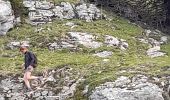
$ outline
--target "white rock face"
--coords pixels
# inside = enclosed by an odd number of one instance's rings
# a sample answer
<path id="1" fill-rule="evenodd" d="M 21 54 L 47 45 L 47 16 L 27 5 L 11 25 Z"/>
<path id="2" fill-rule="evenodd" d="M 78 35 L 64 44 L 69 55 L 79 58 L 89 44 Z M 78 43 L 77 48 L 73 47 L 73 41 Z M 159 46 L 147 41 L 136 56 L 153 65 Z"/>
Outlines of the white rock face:
<path id="1" fill-rule="evenodd" d="M 123 77 L 118 78 L 115 82 L 107 82 L 98 87 L 96 87 L 92 94 L 89 98 L 89 100 L 164 100 L 163 95 L 162 97 L 163 90 L 159 88 L 156 84 L 150 83 L 148 82 L 148 78 L 144 76 L 140 75 L 139 76 L 133 77 L 131 81 L 128 77 L 121 76 Z"/>
<path id="2" fill-rule="evenodd" d="M 101 18 L 102 16 L 101 12 L 100 11 L 95 5 L 91 4 L 88 6 L 86 5 L 88 4 L 84 4 L 77 6 L 76 9 L 78 13 L 77 13 L 79 18 L 82 19 L 84 19 L 88 22 L 90 22 L 94 20 L 95 18 L 95 20 Z"/>
<path id="3" fill-rule="evenodd" d="M 6 33 L 7 31 L 8 33 L 8 30 L 14 27 L 14 18 L 15 18 L 13 14 L 13 11 L 11 5 L 9 1 L 6 1 L 0 0 L 0 35 L 5 35 Z"/>
<path id="4" fill-rule="evenodd" d="M 61 4 L 56 5 L 52 2 L 51 2 L 44 0 L 24 0 L 23 2 L 24 6 L 28 8 L 29 12 L 29 16 L 30 24 L 34 25 L 41 24 L 45 23 L 50 22 L 54 19 L 56 18 L 63 19 L 70 19 L 77 18 L 85 20 L 88 22 L 90 22 L 94 20 L 96 20 L 102 17 L 102 15 L 100 11 L 96 6 L 92 4 L 88 5 L 84 4 L 77 5 L 77 6 L 71 3 L 67 2 L 61 2 Z"/>

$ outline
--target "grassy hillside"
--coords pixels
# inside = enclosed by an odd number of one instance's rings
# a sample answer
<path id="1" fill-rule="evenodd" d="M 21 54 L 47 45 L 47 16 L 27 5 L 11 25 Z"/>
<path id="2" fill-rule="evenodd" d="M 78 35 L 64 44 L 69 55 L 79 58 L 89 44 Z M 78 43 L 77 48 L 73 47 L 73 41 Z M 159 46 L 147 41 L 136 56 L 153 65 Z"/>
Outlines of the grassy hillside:
<path id="1" fill-rule="evenodd" d="M 24 24 L 11 30 L 6 36 L 0 36 L 0 70 L 1 74 L 10 73 L 20 73 L 23 71 L 19 68 L 23 62 L 23 55 L 20 54 L 18 49 L 11 50 L 7 50 L 5 47 L 9 42 L 16 41 L 29 40 L 31 44 L 30 50 L 36 53 L 38 57 L 38 61 L 39 65 L 36 70 L 36 72 L 40 72 L 46 69 L 61 67 L 65 65 L 69 65 L 76 70 L 82 73 L 82 74 L 86 79 L 86 81 L 80 85 L 80 91 L 82 88 L 82 86 L 89 84 L 91 89 L 95 86 L 103 82 L 108 81 L 114 80 L 117 76 L 124 75 L 131 76 L 138 73 L 155 76 L 168 74 L 169 76 L 170 71 L 166 70 L 170 64 L 170 57 L 168 56 L 161 57 L 155 58 L 150 58 L 146 56 L 146 52 L 148 45 L 141 43 L 134 38 L 138 36 L 143 36 L 143 29 L 135 25 L 128 23 L 128 21 L 122 18 L 116 17 L 111 17 L 112 20 L 108 21 L 109 20 L 101 20 L 90 23 L 80 20 L 72 20 L 70 21 L 75 23 L 79 26 L 72 29 L 68 26 L 63 25 L 71 20 L 66 20 L 60 21 L 62 20 L 57 20 L 52 23 L 47 24 L 39 27 L 44 27 L 44 31 L 38 32 L 34 31 L 38 28 L 25 24 Z M 127 40 L 129 47 L 127 51 L 122 51 L 118 49 L 108 48 L 103 47 L 96 49 L 91 49 L 83 48 L 83 51 L 72 52 L 68 50 L 56 51 L 52 51 L 48 50 L 47 45 L 49 43 L 59 39 L 65 36 L 65 34 L 70 31 L 85 32 L 93 33 L 98 36 L 102 36 L 106 34 L 110 35 Z M 113 51 L 113 55 L 106 59 L 109 59 L 109 62 L 104 62 L 102 58 L 91 56 L 96 51 L 101 51 L 103 50 L 108 50 Z M 170 44 L 162 46 L 163 51 L 166 51 L 169 55 L 170 51 Z M 117 73 L 122 70 L 126 70 L 127 72 Z M 80 100 L 80 96 L 74 97 Z M 81 95 L 80 92 L 77 92 L 77 95 Z M 103 41 L 102 39 L 99 41 Z"/>

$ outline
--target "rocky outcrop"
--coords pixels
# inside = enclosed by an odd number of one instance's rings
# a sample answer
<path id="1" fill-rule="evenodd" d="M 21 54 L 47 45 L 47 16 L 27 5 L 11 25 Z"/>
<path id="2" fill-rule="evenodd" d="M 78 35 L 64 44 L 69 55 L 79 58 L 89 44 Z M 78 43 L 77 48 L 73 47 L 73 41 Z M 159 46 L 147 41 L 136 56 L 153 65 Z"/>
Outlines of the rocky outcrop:
<path id="1" fill-rule="evenodd" d="M 141 21 L 153 26 L 155 26 L 157 28 L 159 26 L 163 27 L 162 26 L 165 22 L 168 16 L 167 15 L 169 14 L 166 14 L 168 9 L 167 9 L 165 4 L 166 4 L 165 0 L 90 0 L 88 1 L 95 2 L 96 5 L 100 5 L 110 7 L 109 9 L 117 13 L 126 17 L 127 18 L 137 22 L 137 21 Z M 167 6 L 169 6 L 168 4 Z"/>
<path id="2" fill-rule="evenodd" d="M 33 90 L 32 92 L 27 92 L 24 83 L 23 85 L 23 80 L 18 75 L 14 76 L 2 77 L 1 75 L 0 86 L 0 100 L 29 100 L 65 100 L 73 96 L 76 90 L 76 85 L 77 87 L 78 83 L 83 81 L 80 74 L 78 72 L 73 71 L 73 69 L 67 66 L 60 69 L 46 71 L 43 73 L 43 77 L 46 78 L 40 82 L 39 80 L 35 80 L 31 81 L 31 83 Z M 74 72 L 74 74 L 72 73 Z"/>
<path id="3" fill-rule="evenodd" d="M 166 36 L 162 36 L 162 33 L 160 31 L 156 30 L 151 30 L 153 31 L 149 30 L 145 30 L 145 33 L 146 37 L 144 36 L 143 38 L 139 38 L 137 39 L 141 42 L 149 45 L 149 49 L 146 51 L 147 55 L 151 57 L 152 58 L 156 57 L 165 56 L 166 54 L 165 52 L 161 51 L 161 45 L 167 44 L 168 42 L 168 37 Z M 155 38 L 157 39 L 154 39 Z"/>
<path id="4" fill-rule="evenodd" d="M 0 13 L 0 35 L 5 35 L 7 31 L 8 33 L 9 29 L 13 28 L 14 26 L 14 19 L 15 19 L 11 5 L 9 1 L 0 0 L 0 10 L 1 8 Z"/>
<path id="5" fill-rule="evenodd" d="M 15 41 L 8 43 L 6 48 L 9 49 L 15 49 L 21 46 L 24 46 L 29 47 L 30 45 L 29 46 L 29 41 L 25 41 L 17 42 L 19 41 Z"/>
<path id="6" fill-rule="evenodd" d="M 157 78 L 150 79 L 147 77 L 143 75 L 137 75 L 132 78 L 131 79 L 127 77 L 122 76 L 118 78 L 118 79 L 113 82 L 107 82 L 104 84 L 100 85 L 100 86 L 95 88 L 95 90 L 94 90 L 89 98 L 91 100 L 167 100 L 169 99 L 164 98 L 163 94 L 164 94 L 163 88 L 161 88 L 153 82 L 159 82 L 161 81 Z M 164 80 L 162 83 L 162 87 L 164 86 Z M 169 80 L 168 78 L 167 80 Z"/>
<path id="7" fill-rule="evenodd" d="M 50 50 L 67 49 L 73 50 L 74 49 L 81 49 L 81 45 L 87 48 L 97 49 L 98 48 L 104 46 L 104 45 L 108 47 L 119 48 L 122 50 L 126 50 L 128 47 L 128 43 L 123 39 L 119 39 L 115 37 L 109 35 L 105 35 L 103 38 L 102 36 L 99 38 L 102 38 L 106 41 L 102 42 L 100 42 L 96 40 L 100 37 L 93 35 L 95 34 L 90 33 L 74 32 L 68 32 L 66 38 L 60 39 L 60 41 L 52 43 L 49 44 L 49 48 Z M 110 53 L 109 54 L 110 56 Z"/>
<path id="8" fill-rule="evenodd" d="M 61 19 L 70 19 L 77 18 L 86 20 L 88 22 L 92 22 L 90 21 L 96 20 L 102 17 L 102 15 L 100 11 L 95 5 L 91 4 L 81 4 L 77 5 L 67 2 L 61 2 L 61 4 L 56 5 L 52 2 L 44 1 L 46 0 L 41 1 L 37 0 L 32 1 L 30 0 L 24 0 L 23 3 L 26 8 L 28 8 L 29 12 L 29 23 L 33 25 L 41 24 L 45 23 L 50 22 L 54 19 L 56 18 Z"/>

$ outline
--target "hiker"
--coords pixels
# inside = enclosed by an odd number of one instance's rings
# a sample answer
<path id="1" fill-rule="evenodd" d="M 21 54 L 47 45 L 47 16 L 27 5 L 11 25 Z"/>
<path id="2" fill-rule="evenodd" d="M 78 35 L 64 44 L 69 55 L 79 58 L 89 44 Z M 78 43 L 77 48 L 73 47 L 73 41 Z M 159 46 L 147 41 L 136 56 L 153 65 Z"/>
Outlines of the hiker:
<path id="1" fill-rule="evenodd" d="M 28 91 L 32 91 L 32 88 L 31 88 L 29 80 L 35 79 L 39 79 L 41 77 L 31 76 L 31 74 L 33 70 L 36 66 L 37 62 L 36 60 L 37 60 L 35 56 L 32 52 L 30 52 L 26 46 L 21 46 L 20 48 L 20 52 L 23 52 L 21 53 L 25 55 L 24 60 L 24 64 L 22 66 L 24 69 L 24 80 L 25 84 L 27 87 Z"/>

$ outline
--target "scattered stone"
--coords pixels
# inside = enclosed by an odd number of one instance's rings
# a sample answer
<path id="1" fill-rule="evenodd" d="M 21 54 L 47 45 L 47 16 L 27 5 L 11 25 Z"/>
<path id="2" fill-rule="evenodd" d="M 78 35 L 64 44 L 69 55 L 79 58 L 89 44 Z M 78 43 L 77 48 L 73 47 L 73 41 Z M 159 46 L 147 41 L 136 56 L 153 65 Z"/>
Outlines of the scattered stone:
<path id="1" fill-rule="evenodd" d="M 166 44 L 168 41 L 168 37 L 166 36 L 162 36 L 160 40 L 160 44 Z"/>
<path id="2" fill-rule="evenodd" d="M 46 96 L 48 93 L 48 91 L 45 91 L 41 92 L 42 96 Z"/>
<path id="3" fill-rule="evenodd" d="M 161 36 L 162 33 L 158 30 L 153 31 L 149 30 L 145 30 L 145 31 L 147 38 L 138 38 L 139 41 L 143 43 L 149 44 L 149 48 L 146 53 L 147 53 L 148 56 L 152 58 L 157 57 L 164 56 L 167 54 L 165 53 L 160 50 L 160 46 L 163 44 L 166 44 L 168 41 L 168 37 L 166 36 Z M 157 39 L 154 39 L 155 38 Z"/>
<path id="4" fill-rule="evenodd" d="M 73 39 L 75 42 L 76 44 L 76 42 L 83 45 L 84 46 L 88 48 L 98 48 L 102 46 L 102 43 L 100 42 L 96 42 L 95 39 L 98 38 L 88 33 L 74 32 L 68 32 L 69 35 L 72 41 Z"/>
<path id="5" fill-rule="evenodd" d="M 56 43 L 56 42 L 53 43 L 49 43 L 49 49 L 52 50 L 56 50 L 67 49 L 72 50 L 77 48 L 77 45 L 74 45 L 74 43 L 64 42 L 66 41 L 61 41 L 60 43 Z"/>
<path id="6" fill-rule="evenodd" d="M 9 42 L 11 43 L 7 44 L 7 48 L 10 49 L 15 49 L 21 46 L 24 46 L 29 47 L 29 41 L 22 41 L 20 42 L 16 41 L 14 42 Z"/>
<path id="7" fill-rule="evenodd" d="M 83 93 L 84 95 L 88 93 L 88 91 L 89 85 L 86 85 L 84 91 L 83 89 Z"/>
<path id="8" fill-rule="evenodd" d="M 100 52 L 96 54 L 94 54 L 92 55 L 100 57 L 105 58 L 110 56 L 114 53 L 110 51 L 102 51 L 104 52 Z"/>
<path id="9" fill-rule="evenodd" d="M 147 50 L 147 55 L 151 57 L 151 58 L 158 57 L 166 55 L 167 54 L 160 51 L 160 46 L 156 46 Z"/>
<path id="10" fill-rule="evenodd" d="M 68 22 L 64 25 L 72 27 L 72 26 L 76 25 L 72 22 Z"/>
<path id="11" fill-rule="evenodd" d="M 106 35 L 105 38 L 105 42 L 104 42 L 107 46 L 111 47 L 109 46 L 114 47 L 118 47 L 122 50 L 126 50 L 128 47 L 128 42 L 127 44 L 126 40 L 122 39 L 119 39 L 112 36 Z"/>
<path id="12" fill-rule="evenodd" d="M 39 92 L 35 92 L 33 97 L 35 98 L 41 96 L 41 93 Z"/>
<path id="13" fill-rule="evenodd" d="M 74 71 L 74 74 L 70 74 L 72 73 L 72 68 L 66 67 L 62 67 L 64 68 L 52 70 L 46 71 L 46 75 L 43 81 L 38 85 L 36 87 L 38 86 L 38 88 L 34 88 L 32 83 L 31 81 L 31 86 L 33 89 L 33 91 L 31 92 L 27 92 L 24 84 L 23 83 L 23 79 L 17 78 L 12 76 L 9 76 L 1 80 L 0 81 L 0 90 L 3 90 L 1 91 L 0 92 L 0 100 L 4 100 L 7 98 L 10 100 L 33 100 L 31 99 L 36 100 L 57 100 L 55 99 L 65 100 L 68 98 L 73 96 L 76 91 L 76 88 L 82 78 L 81 79 L 79 73 Z M 54 77 L 52 77 L 57 75 L 59 77 L 55 78 Z M 72 80 L 72 84 L 70 84 L 70 83 Z M 39 81 L 37 80 L 32 80 L 35 81 Z M 73 80 L 70 79 L 74 79 L 74 83 Z M 69 75 L 67 74 L 70 73 Z M 62 76 L 60 75 L 63 74 Z"/>
<path id="14" fill-rule="evenodd" d="M 106 35 L 105 40 L 105 44 L 107 44 L 109 46 L 119 46 L 120 41 L 116 38 L 112 36 Z"/>

